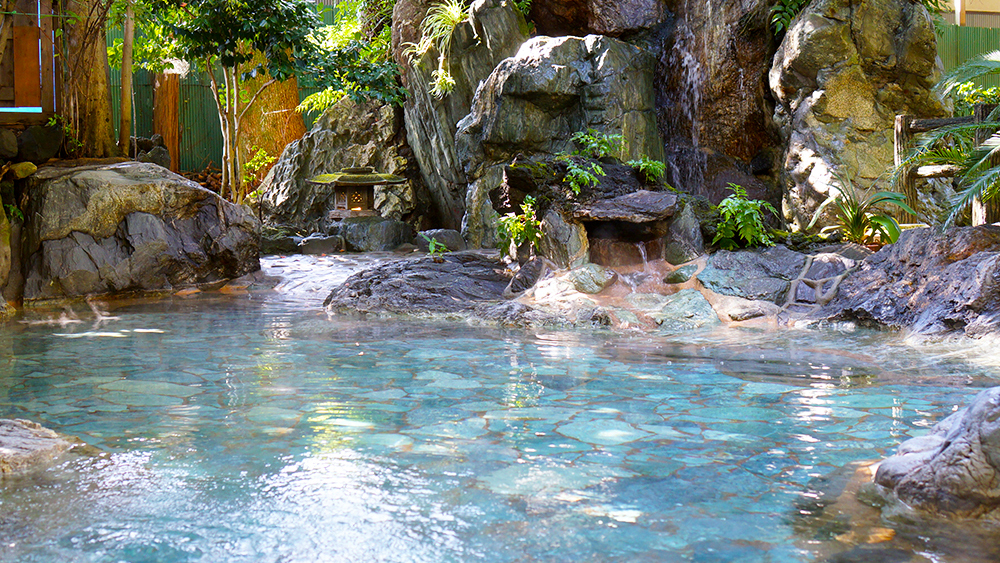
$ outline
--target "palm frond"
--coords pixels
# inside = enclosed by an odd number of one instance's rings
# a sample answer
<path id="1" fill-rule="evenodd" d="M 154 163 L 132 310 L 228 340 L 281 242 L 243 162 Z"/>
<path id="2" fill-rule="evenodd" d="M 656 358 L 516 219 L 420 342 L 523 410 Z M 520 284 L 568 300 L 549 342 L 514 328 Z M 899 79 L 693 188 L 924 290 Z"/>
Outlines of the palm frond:
<path id="1" fill-rule="evenodd" d="M 936 91 L 944 95 L 948 95 L 961 84 L 983 76 L 995 74 L 1000 74 L 1000 49 L 969 60 L 948 72 L 935 87 Z"/>

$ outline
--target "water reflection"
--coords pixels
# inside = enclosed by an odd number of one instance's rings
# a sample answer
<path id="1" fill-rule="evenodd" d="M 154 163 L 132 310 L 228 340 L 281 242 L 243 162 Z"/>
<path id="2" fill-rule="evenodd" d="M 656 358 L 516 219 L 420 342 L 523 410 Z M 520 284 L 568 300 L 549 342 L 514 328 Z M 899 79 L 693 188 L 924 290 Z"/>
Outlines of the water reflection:
<path id="1" fill-rule="evenodd" d="M 917 562 L 924 552 L 945 560 L 988 560 L 996 553 L 985 530 L 960 559 L 947 529 L 926 540 L 909 523 L 881 522 L 874 510 L 837 501 L 852 482 L 851 463 L 874 459 L 944 416 L 997 374 L 990 367 L 936 344 L 929 355 L 880 333 L 728 330 L 665 339 L 567 331 L 522 332 L 422 322 L 330 320 L 296 301 L 205 296 L 118 308 L 108 329 L 125 338 L 65 338 L 91 329 L 28 324 L 0 341 L 11 353 L 0 376 L 0 416 L 26 416 L 84 439 L 100 453 L 81 455 L 55 469 L 6 480 L 0 486 L 0 538 L 10 538 L 0 561 L 117 560 L 196 561 L 320 560 L 383 561 L 803 561 L 886 547 L 877 557 L 889 560 L 898 552 Z"/>

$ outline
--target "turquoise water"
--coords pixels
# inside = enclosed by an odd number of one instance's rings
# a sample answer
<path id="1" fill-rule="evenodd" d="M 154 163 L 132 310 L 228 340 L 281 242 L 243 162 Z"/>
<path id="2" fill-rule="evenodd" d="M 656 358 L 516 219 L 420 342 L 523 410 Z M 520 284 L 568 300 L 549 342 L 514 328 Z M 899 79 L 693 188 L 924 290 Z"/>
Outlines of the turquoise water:
<path id="1" fill-rule="evenodd" d="M 0 561 L 282 561 L 573 561 L 813 561 L 854 549 L 882 549 L 881 561 L 985 561 L 994 556 L 987 547 L 943 545 L 894 524 L 824 523 L 810 516 L 809 502 L 848 480 L 843 468 L 852 462 L 880 458 L 907 437 L 919 434 L 1000 374 L 958 347 L 905 345 L 892 335 L 856 332 L 730 330 L 659 338 L 565 331 L 504 331 L 460 325 L 329 319 L 312 298 L 259 295 L 182 297 L 116 308 L 105 323 L 9 324 L 0 335 L 0 417 L 30 418 L 88 444 L 47 470 L 0 480 Z M 836 539 L 852 528 L 860 538 L 871 524 L 897 533 L 890 541 Z"/>

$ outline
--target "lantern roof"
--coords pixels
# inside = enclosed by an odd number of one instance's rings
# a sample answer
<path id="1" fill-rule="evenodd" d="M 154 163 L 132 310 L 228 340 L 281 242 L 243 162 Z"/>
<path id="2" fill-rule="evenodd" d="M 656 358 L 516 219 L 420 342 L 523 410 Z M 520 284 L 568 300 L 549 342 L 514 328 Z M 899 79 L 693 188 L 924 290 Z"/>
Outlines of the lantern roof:
<path id="1" fill-rule="evenodd" d="M 336 173 L 318 175 L 308 180 L 309 183 L 320 185 L 349 186 L 367 186 L 393 184 L 400 184 L 406 182 L 406 178 L 390 174 L 384 174 L 376 173 L 372 167 L 347 167 Z"/>

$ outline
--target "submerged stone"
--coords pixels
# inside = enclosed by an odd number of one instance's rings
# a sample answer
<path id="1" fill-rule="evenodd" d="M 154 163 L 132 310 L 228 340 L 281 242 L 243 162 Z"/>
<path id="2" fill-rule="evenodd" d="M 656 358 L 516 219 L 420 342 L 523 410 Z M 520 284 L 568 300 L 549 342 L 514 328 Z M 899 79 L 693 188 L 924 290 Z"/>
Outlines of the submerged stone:
<path id="1" fill-rule="evenodd" d="M 72 447 L 72 443 L 60 437 L 57 433 L 31 421 L 20 419 L 1 419 L 0 424 L 0 475 L 26 469 L 49 460 Z"/>
<path id="2" fill-rule="evenodd" d="M 577 291 L 582 293 L 593 294 L 601 292 L 604 288 L 615 280 L 617 275 L 614 271 L 604 268 L 596 264 L 586 264 L 567 273 L 567 277 L 573 284 Z"/>

